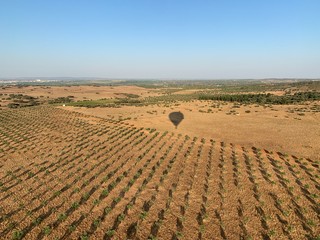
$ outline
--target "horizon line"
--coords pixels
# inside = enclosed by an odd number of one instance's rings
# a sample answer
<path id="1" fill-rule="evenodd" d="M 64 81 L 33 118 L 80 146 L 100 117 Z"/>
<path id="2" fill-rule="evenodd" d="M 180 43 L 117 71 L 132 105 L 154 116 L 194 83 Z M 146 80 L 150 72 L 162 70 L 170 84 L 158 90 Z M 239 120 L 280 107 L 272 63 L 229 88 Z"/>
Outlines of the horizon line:
<path id="1" fill-rule="evenodd" d="M 83 76 L 79 77 L 67 76 L 24 76 L 22 77 L 0 77 L 0 80 L 32 80 L 30 79 L 39 80 L 57 80 L 55 79 L 61 80 L 65 79 L 84 80 L 138 80 L 320 80 L 320 76 L 318 77 L 275 77 L 253 78 L 152 78 L 140 77 L 142 78 L 136 77 L 131 78 L 111 77 L 96 77 L 92 76 L 92 77 Z"/>

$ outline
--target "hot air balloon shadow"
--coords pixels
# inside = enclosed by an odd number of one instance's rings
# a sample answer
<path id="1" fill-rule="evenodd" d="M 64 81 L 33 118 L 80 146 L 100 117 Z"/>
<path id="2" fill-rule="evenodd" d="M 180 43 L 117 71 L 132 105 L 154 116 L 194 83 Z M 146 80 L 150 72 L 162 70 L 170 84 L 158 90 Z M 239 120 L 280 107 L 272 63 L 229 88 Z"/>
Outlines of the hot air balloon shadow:
<path id="1" fill-rule="evenodd" d="M 177 127 L 184 118 L 184 115 L 180 112 L 171 112 L 169 115 L 170 122 L 171 121 L 174 125 L 177 130 Z"/>

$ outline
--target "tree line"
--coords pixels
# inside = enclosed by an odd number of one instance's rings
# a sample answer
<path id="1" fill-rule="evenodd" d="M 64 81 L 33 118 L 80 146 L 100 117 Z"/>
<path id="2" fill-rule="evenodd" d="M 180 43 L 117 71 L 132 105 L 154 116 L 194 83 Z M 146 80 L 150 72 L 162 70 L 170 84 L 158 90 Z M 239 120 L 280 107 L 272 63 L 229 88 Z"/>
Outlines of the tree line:
<path id="1" fill-rule="evenodd" d="M 291 95 L 287 95 L 279 96 L 268 93 L 266 94 L 230 94 L 214 95 L 210 95 L 204 94 L 199 96 L 199 100 L 212 100 L 225 101 L 245 103 L 271 104 L 290 104 L 307 101 L 311 101 L 320 100 L 320 92 L 298 92 Z"/>

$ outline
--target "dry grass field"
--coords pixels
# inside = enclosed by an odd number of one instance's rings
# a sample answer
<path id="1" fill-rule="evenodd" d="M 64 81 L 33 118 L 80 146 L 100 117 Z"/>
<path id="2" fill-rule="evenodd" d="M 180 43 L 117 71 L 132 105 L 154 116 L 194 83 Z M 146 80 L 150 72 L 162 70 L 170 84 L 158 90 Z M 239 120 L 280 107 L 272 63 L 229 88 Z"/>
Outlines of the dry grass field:
<path id="1" fill-rule="evenodd" d="M 12 94 L 22 94 L 37 97 L 41 96 L 45 98 L 54 98 L 72 96 L 77 100 L 90 99 L 94 100 L 103 98 L 107 98 L 116 97 L 124 93 L 136 94 L 144 97 L 147 96 L 154 95 L 154 91 L 140 87 L 130 86 L 113 87 L 109 86 L 28 86 L 24 87 L 12 86 L 6 86 L 1 89 L 1 93 L 9 95 Z"/>
<path id="2" fill-rule="evenodd" d="M 320 182 L 319 156 L 320 128 L 319 101 L 288 105 L 263 105 L 194 100 L 142 105 L 122 105 L 118 107 L 87 108 L 58 104 L 0 110 L 0 239 L 205 239 L 320 239 L 319 221 L 320 217 L 319 200 Z M 160 96 L 162 91 L 137 87 L 98 87 L 86 86 L 70 87 L 67 94 L 63 87 L 53 87 L 49 90 L 42 86 L 33 87 L 10 93 L 32 95 L 31 89 L 46 97 L 45 91 L 55 91 L 54 98 L 74 95 L 75 100 L 110 98 L 119 97 L 120 93 L 135 94 L 143 97 Z M 176 111 L 183 112 L 184 118 L 176 130 L 167 115 Z M 182 90 L 177 95 L 182 95 L 193 90 Z"/>
<path id="3" fill-rule="evenodd" d="M 152 128 L 163 131 L 172 131 L 179 134 L 208 138 L 212 138 L 218 141 L 230 142 L 247 147 L 253 147 L 269 149 L 273 151 L 279 151 L 288 154 L 307 157 L 316 160 L 320 160 L 320 129 L 319 125 L 320 121 L 320 112 L 311 112 L 310 108 L 320 105 L 320 101 L 309 105 L 292 105 L 265 107 L 257 105 L 238 106 L 234 104 L 208 101 L 195 101 L 184 103 L 174 104 L 167 106 L 163 104 L 139 107 L 131 106 L 126 106 L 119 108 L 93 108 L 63 107 L 63 109 L 74 111 L 104 118 L 108 118 L 119 119 L 139 127 Z M 180 111 L 184 114 L 184 118 L 176 130 L 168 118 L 169 112 Z"/>
<path id="4" fill-rule="evenodd" d="M 16 85 L 10 86 L 6 86 L 0 87 L 0 108 L 6 109 L 7 105 L 13 102 L 14 98 L 10 98 L 10 95 L 17 95 L 19 94 L 37 99 L 37 101 L 41 103 L 45 103 L 48 101 L 59 98 L 63 98 L 69 97 L 76 101 L 83 100 L 93 100 L 104 99 L 119 98 L 124 97 L 128 94 L 133 94 L 142 97 L 154 96 L 159 95 L 159 91 L 155 90 L 151 90 L 140 87 L 130 86 L 113 87 L 109 86 L 14 86 Z"/>

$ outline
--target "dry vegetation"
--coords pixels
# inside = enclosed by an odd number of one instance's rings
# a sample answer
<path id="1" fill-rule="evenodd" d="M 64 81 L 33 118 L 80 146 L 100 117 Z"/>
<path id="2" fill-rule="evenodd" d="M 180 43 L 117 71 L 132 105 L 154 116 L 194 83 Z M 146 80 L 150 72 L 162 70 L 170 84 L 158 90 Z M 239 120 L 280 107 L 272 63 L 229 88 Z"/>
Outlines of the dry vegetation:
<path id="1" fill-rule="evenodd" d="M 319 101 L 289 105 L 263 105 L 191 100 L 166 103 L 162 102 L 142 105 L 121 105 L 117 107 L 87 108 L 44 105 L 26 108 L 0 110 L 0 239 L 241 239 L 319 239 L 319 193 L 320 189 L 319 150 Z M 114 97 L 119 93 L 127 97 L 133 94 L 148 96 L 162 96 L 163 91 L 140 88 L 105 87 L 105 96 Z M 168 113 L 178 110 L 183 111 L 185 118 L 176 130 L 168 119 Z M 82 95 L 77 95 L 77 99 L 81 100 Z M 66 97 L 62 94 L 54 97 Z"/>
<path id="2" fill-rule="evenodd" d="M 254 147 L 269 149 L 293 155 L 308 157 L 314 160 L 320 160 L 320 147 L 318 143 L 320 142 L 320 114 L 319 110 L 320 102 L 315 102 L 308 105 L 279 105 L 265 106 L 253 104 L 242 105 L 233 103 L 206 101 L 192 101 L 167 104 L 161 104 L 145 106 L 123 106 L 120 108 L 95 108 L 63 107 L 61 108 L 104 118 L 111 118 L 132 124 L 139 127 L 152 128 L 163 131 L 173 131 L 180 134 L 207 138 L 212 138 L 218 141 L 230 142 L 247 147 Z M 174 111 L 180 111 L 185 115 L 184 119 L 176 130 L 173 124 L 169 121 L 168 114 Z"/>
<path id="3" fill-rule="evenodd" d="M 15 103 L 16 98 L 15 95 L 22 95 L 25 99 L 31 98 L 40 103 L 48 103 L 48 101 L 52 101 L 60 98 L 68 98 L 73 101 L 88 100 L 108 99 L 119 98 L 124 98 L 128 94 L 136 95 L 140 97 L 145 97 L 158 95 L 157 92 L 159 91 L 154 91 L 140 87 L 130 86 L 113 87 L 111 86 L 14 86 L 0 86 L 0 108 L 6 109 L 8 104 Z"/>

